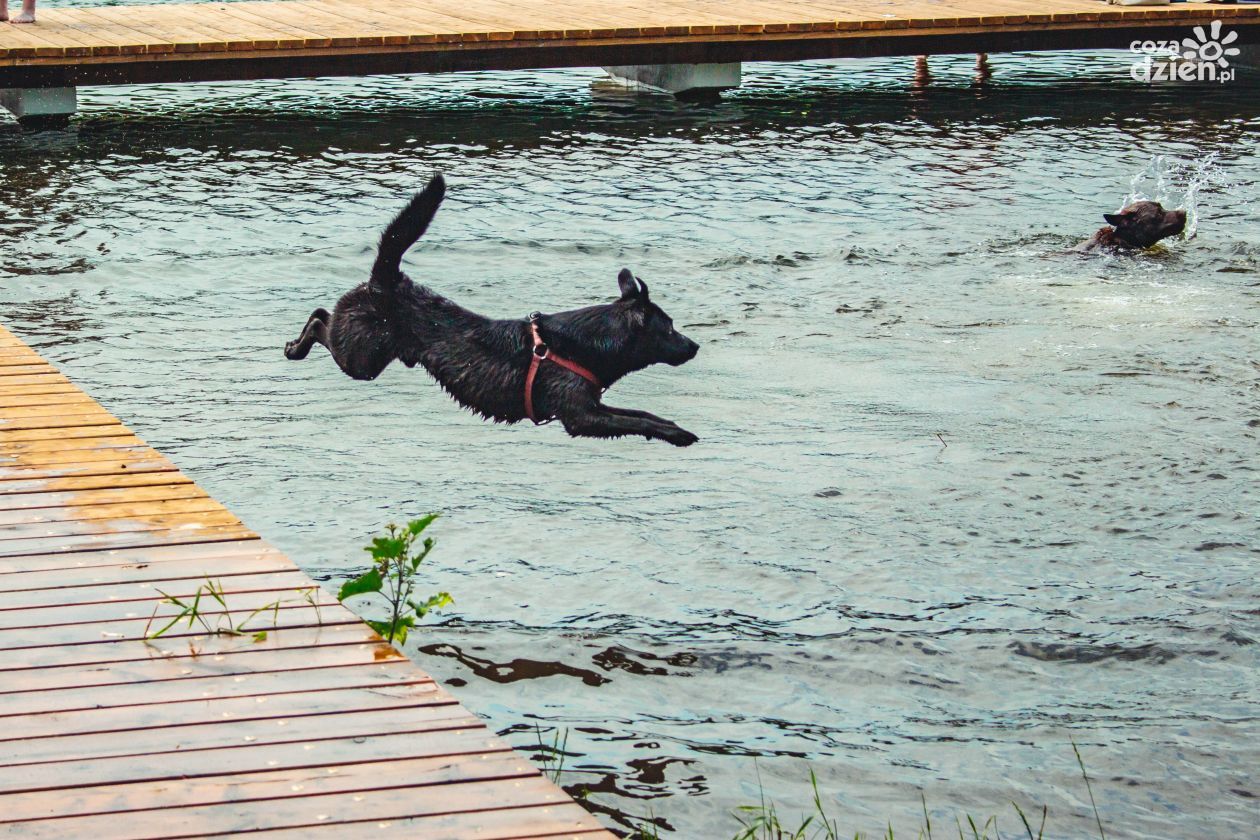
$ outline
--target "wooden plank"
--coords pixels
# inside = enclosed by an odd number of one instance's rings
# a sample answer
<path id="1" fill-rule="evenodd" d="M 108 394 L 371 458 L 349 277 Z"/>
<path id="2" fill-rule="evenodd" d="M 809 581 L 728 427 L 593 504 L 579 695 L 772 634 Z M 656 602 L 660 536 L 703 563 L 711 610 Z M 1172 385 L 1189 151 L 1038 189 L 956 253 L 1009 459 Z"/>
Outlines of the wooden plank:
<path id="1" fill-rule="evenodd" d="M 120 503 L 150 501 L 164 501 L 208 497 L 204 490 L 186 480 L 178 483 L 168 483 L 137 487 L 118 487 L 72 492 L 37 493 L 5 496 L 0 496 L 0 516 L 5 511 L 107 505 Z"/>
<path id="2" fill-rule="evenodd" d="M 155 587 L 144 589 L 137 587 L 135 597 L 113 601 L 55 605 L 43 607 L 16 607 L 0 611 L 0 645 L 8 645 L 13 635 L 24 636 L 26 631 L 43 629 L 42 640 L 47 643 L 73 643 L 85 637 L 94 640 L 102 638 L 141 638 L 151 615 L 154 632 L 177 616 L 181 610 L 173 606 L 158 603 L 162 597 Z M 229 612 L 205 598 L 199 608 L 204 620 L 210 627 L 226 626 L 227 622 L 219 622 L 220 615 L 238 625 L 253 615 L 246 629 L 251 632 L 266 629 L 274 623 L 272 604 L 280 612 L 293 609 L 308 610 L 303 592 L 309 588 L 308 580 L 294 570 L 290 579 L 271 587 L 235 589 L 239 585 L 238 578 L 224 578 Z M 315 592 L 321 610 L 316 616 L 331 619 L 347 617 L 335 601 L 322 590 Z M 181 588 L 172 587 L 171 595 L 192 597 L 197 587 L 196 581 L 186 581 Z M 201 624 L 193 624 L 194 632 L 206 633 Z"/>
<path id="3" fill-rule="evenodd" d="M 167 707 L 185 704 L 201 705 L 212 701 L 237 698 L 250 698 L 261 704 L 274 695 L 307 694 L 338 690 L 378 691 L 421 683 L 431 683 L 431 678 L 416 674 L 409 664 L 366 662 L 352 665 L 318 666 L 302 671 L 270 670 L 239 675 L 170 680 L 158 686 L 127 683 L 85 688 L 67 688 L 62 690 L 26 692 L 12 695 L 0 694 L 0 719 L 63 715 L 94 711 L 104 705 L 112 709 L 135 709 L 154 705 Z"/>
<path id="4" fill-rule="evenodd" d="M 0 368 L 19 365 L 40 364 L 46 364 L 43 359 L 32 351 L 24 349 L 20 352 L 0 352 Z"/>
<path id="5" fill-rule="evenodd" d="M 19 376 L 7 376 L 0 380 L 0 388 L 4 388 L 6 391 L 23 386 L 45 386 L 53 384 L 64 384 L 70 381 L 58 373 L 46 373 L 44 374 L 26 374 Z"/>
<path id="6" fill-rule="evenodd" d="M 36 385 L 25 385 L 11 386 L 0 383 L 0 398 L 24 397 L 34 394 L 64 394 L 69 393 L 77 395 L 81 392 L 62 377 L 60 381 Z"/>
<path id="7" fill-rule="evenodd" d="M 81 536 L 116 535 L 134 532 L 161 531 L 192 531 L 202 528 L 220 526 L 239 526 L 239 520 L 232 514 L 223 509 L 145 516 L 135 519 L 115 519 L 111 520 L 83 519 L 52 523 L 33 523 L 8 525 L 0 535 L 0 553 L 10 550 L 22 551 L 22 543 L 55 539 L 68 539 Z"/>
<path id="8" fill-rule="evenodd" d="M 108 836 L 121 840 L 159 836 L 168 838 L 209 837 L 270 828 L 297 828 L 333 822 L 333 816 L 359 813 L 366 792 L 392 788 L 376 787 L 353 793 L 330 793 L 253 802 L 220 801 L 213 804 L 154 811 L 132 811 L 123 822 L 115 814 L 75 817 L 41 822 L 10 824 L 26 839 Z M 451 823 L 454 837 L 473 837 L 482 814 L 492 802 L 498 811 L 528 806 L 557 806 L 569 801 L 553 784 L 540 778 L 522 777 L 462 782 L 443 779 L 425 787 L 411 784 L 403 776 L 392 789 L 396 794 L 388 800 L 395 808 L 380 818 L 410 820 L 409 828 L 425 839 L 438 837 L 424 826 L 428 819 L 460 815 L 464 818 Z M 591 826 L 594 821 L 587 817 L 584 825 Z"/>
<path id="9" fill-rule="evenodd" d="M 99 426 L 81 427 L 52 430 L 45 429 L 4 432 L 0 430 L 0 448 L 15 443 L 40 440 L 63 440 L 75 438 L 84 438 L 122 435 L 131 433 L 119 423 L 107 423 Z"/>
<path id="10" fill-rule="evenodd" d="M 24 820 L 45 816 L 36 793 L 73 789 L 77 792 L 63 807 L 81 813 L 101 813 L 124 809 L 134 794 L 121 786 L 181 780 L 195 787 L 197 781 L 217 787 L 224 777 L 243 775 L 281 775 L 292 783 L 295 769 L 319 769 L 318 778 L 332 775 L 327 768 L 435 757 L 455 758 L 454 765 L 485 753 L 524 762 L 486 729 L 483 722 L 464 713 L 459 719 L 433 720 L 416 732 L 367 732 L 356 737 L 329 737 L 327 730 L 319 736 L 297 740 L 290 738 L 270 743 L 240 743 L 228 748 L 187 751 L 172 751 L 169 739 L 163 749 L 118 759 L 30 764 L 20 773 L 6 773 L 0 780 L 0 796 L 13 796 L 13 805 L 0 814 L 0 822 Z M 143 804 L 145 809 L 180 804 L 180 799 L 164 799 L 156 784 Z M 169 794 L 191 803 L 198 800 L 186 796 L 190 789 L 169 789 Z M 117 797 L 117 805 L 94 799 L 103 792 Z M 16 794 L 27 794 L 33 805 L 29 810 L 23 808 Z M 537 772 L 524 761 L 525 776 Z M 436 710 L 449 716 L 452 707 Z M 331 721 L 320 721 L 327 728 Z"/>
<path id="11" fill-rule="evenodd" d="M 139 529 L 122 532 L 93 533 L 74 535 L 50 536 L 45 538 L 17 540 L 0 543 L 0 558 L 12 558 L 53 553 L 93 552 L 105 549 L 138 548 L 157 546 L 232 541 L 258 537 L 255 533 L 241 525 L 164 528 L 154 525 L 153 530 Z"/>
<path id="12" fill-rule="evenodd" d="M 0 466 L 24 466 L 31 467 L 44 466 L 71 461 L 80 456 L 87 457 L 92 460 L 107 460 L 106 456 L 112 453 L 117 457 L 136 453 L 153 452 L 143 441 L 130 434 L 115 434 L 90 437 L 71 437 L 61 440 L 53 438 L 8 443 L 0 441 Z"/>
<path id="13" fill-rule="evenodd" d="M 175 470 L 174 464 L 156 453 L 142 451 L 121 456 L 104 451 L 89 451 L 81 453 L 66 453 L 67 457 L 74 457 L 72 461 L 42 465 L 0 464 L 0 492 L 9 491 L 8 482 L 15 482 L 24 487 L 34 480 L 47 480 L 79 476 L 128 475 L 143 472 L 167 472 Z"/>
<path id="14" fill-rule="evenodd" d="M 43 416 L 27 418 L 15 418 L 0 426 L 0 434 L 21 431 L 26 431 L 38 429 L 58 429 L 88 426 L 97 426 L 117 423 L 117 419 L 102 409 L 96 411 L 79 414 L 65 414 L 57 416 Z"/>
<path id="15" fill-rule="evenodd" d="M 146 461 L 162 457 L 144 443 L 125 442 L 119 445 L 102 443 L 100 438 L 86 440 L 70 449 L 60 449 L 48 446 L 9 447 L 0 441 L 0 475 L 15 478 L 30 478 L 33 473 L 60 469 L 63 464 L 83 464 L 95 461 L 115 462 L 119 465 L 136 461 Z"/>
<path id="16" fill-rule="evenodd" d="M 178 598 L 192 597 L 209 581 L 221 582 L 228 594 L 247 592 L 270 592 L 291 597 L 297 592 L 312 590 L 314 586 L 306 575 L 290 564 L 286 567 L 268 569 L 260 566 L 252 573 L 241 572 L 235 575 L 221 576 L 206 570 L 177 577 L 152 580 L 126 580 L 68 587 L 21 589 L 0 592 L 0 614 L 43 608 L 59 609 L 104 603 L 133 605 L 127 609 L 134 610 L 137 603 L 146 615 L 165 597 L 161 591 Z M 159 610 L 160 615 L 173 614 L 175 609 Z M 229 596 L 229 608 L 236 609 L 234 600 Z M 208 599 L 206 607 L 215 606 Z M 326 595 L 320 602 L 328 603 Z"/>
<path id="17" fill-rule="evenodd" d="M 1 767 L 7 768 L 7 775 L 18 772 L 12 768 L 36 765 L 57 768 L 70 764 L 92 762 L 100 769 L 120 759 L 206 752 L 217 752 L 230 757 L 240 750 L 271 746 L 410 735 L 455 729 L 484 730 L 485 723 L 455 703 L 418 705 L 391 705 L 365 709 L 347 709 L 329 713 L 234 720 L 228 725 L 215 723 L 131 731 L 125 739 L 112 732 L 74 735 L 47 740 L 33 739 L 5 742 Z"/>
<path id="18" fill-rule="evenodd" d="M 239 722 L 319 715 L 334 715 L 346 710 L 365 710 L 381 708 L 408 708 L 417 704 L 447 706 L 457 705 L 451 697 L 434 683 L 420 681 L 412 683 L 374 687 L 369 690 L 350 688 L 324 691 L 278 693 L 263 697 L 250 696 L 207 699 L 203 701 L 165 704 L 159 703 L 121 707 L 102 706 L 94 709 L 62 713 L 23 715 L 5 718 L 7 735 L 0 736 L 1 748 L 8 750 L 10 741 L 61 738 L 77 735 L 175 729 L 212 724 L 234 728 Z"/>
<path id="19" fill-rule="evenodd" d="M 460 814 L 425 817 L 423 824 L 426 840 L 535 840 L 562 838 L 581 840 L 594 837 L 608 838 L 607 830 L 592 827 L 589 818 L 576 818 L 549 805 L 516 807 L 509 810 L 477 812 L 474 823 L 470 817 Z M 304 840 L 309 837 L 322 838 L 366 837 L 375 836 L 386 838 L 390 829 L 399 828 L 406 830 L 412 826 L 404 813 L 388 821 L 344 818 L 342 822 L 307 826 L 291 829 L 271 829 L 258 832 L 257 836 L 266 840 Z"/>
<path id="20" fill-rule="evenodd" d="M 55 373 L 55 369 L 51 366 L 45 363 L 25 363 L 0 367 L 0 383 L 3 383 L 7 377 Z"/>
<path id="21" fill-rule="evenodd" d="M 85 404 L 93 401 L 67 384 L 39 390 L 35 393 L 0 394 L 0 409 L 42 405 L 46 406 L 50 405 Z"/>
<path id="22" fill-rule="evenodd" d="M 216 581 L 222 578 L 243 578 L 250 575 L 297 571 L 287 557 L 275 550 L 225 555 L 217 550 L 220 545 L 237 545 L 231 542 L 206 546 L 175 546 L 190 552 L 190 559 L 45 569 L 33 570 L 26 567 L 39 558 L 29 558 L 21 562 L 21 567 L 0 576 L 0 601 L 11 603 L 5 596 L 12 593 L 63 593 L 60 600 L 67 603 L 72 599 L 120 600 L 123 596 L 108 589 L 117 586 L 121 591 L 138 592 L 155 587 L 174 594 L 175 581 Z M 55 601 L 56 595 L 31 595 L 33 599 Z M 308 579 L 304 589 L 313 586 Z"/>
<path id="23" fill-rule="evenodd" d="M 102 414 L 112 417 L 108 412 L 104 411 L 95 401 L 85 398 L 69 405 L 61 403 L 31 405 L 21 406 L 10 406 L 4 413 L 4 417 L 0 419 L 0 429 L 6 429 L 13 420 L 19 420 L 24 418 L 49 416 L 54 417 L 75 416 L 83 414 Z M 89 407 L 84 410 L 83 406 Z"/>
<path id="24" fill-rule="evenodd" d="M 93 689 L 143 683 L 152 694 L 169 690 L 174 682 L 190 685 L 194 690 L 203 682 L 220 678 L 253 678 L 261 662 L 255 657 L 237 654 L 212 660 L 202 657 L 194 661 L 159 659 L 114 663 L 108 669 L 96 665 L 52 669 L 46 668 L 21 672 L 5 670 L 5 689 L 0 692 L 0 698 L 27 705 L 29 711 L 54 710 L 49 705 L 65 702 L 68 693 L 92 694 Z M 281 674 L 300 679 L 308 672 L 347 666 L 370 666 L 385 659 L 402 658 L 400 654 L 383 640 L 373 644 L 330 646 L 319 650 L 319 659 L 314 664 L 310 649 L 268 649 L 264 666 L 268 673 Z M 0 708 L 11 709 L 16 707 L 8 705 Z"/>
<path id="25" fill-rule="evenodd" d="M 84 646 L 94 648 L 82 654 L 85 659 L 102 657 L 104 648 L 121 650 L 126 643 L 138 643 L 142 648 L 131 647 L 122 658 L 133 659 L 143 655 L 143 648 L 150 643 L 145 634 L 158 631 L 162 625 L 155 627 L 147 614 L 140 616 L 99 623 L 77 623 L 60 629 L 56 637 L 47 633 L 46 628 L 38 625 L 0 631 L 0 650 L 7 662 L 11 651 L 25 651 L 24 656 L 34 655 L 31 650 Z M 274 614 L 270 611 L 247 626 L 250 632 L 266 630 L 268 634 L 301 628 L 317 628 L 360 622 L 356 619 L 338 617 L 344 615 L 306 606 L 280 606 Z M 182 622 L 160 637 L 171 642 L 188 643 L 193 649 L 201 650 L 207 639 L 214 640 L 219 636 L 209 636 L 201 626 L 190 628 Z M 217 614 L 212 613 L 207 616 L 207 621 L 215 622 Z"/>
<path id="26" fill-rule="evenodd" d="M 0 481 L 0 498 L 33 493 L 50 493 L 111 488 L 136 487 L 157 484 L 165 484 L 192 481 L 174 470 L 172 465 L 171 469 L 138 472 L 134 469 L 120 473 L 86 474 L 68 476 L 15 478 L 10 480 Z"/>
<path id="27" fill-rule="evenodd" d="M 0 588 L 17 586 L 8 581 L 21 581 L 27 576 L 37 576 L 50 572 L 73 572 L 87 579 L 98 574 L 108 573 L 111 568 L 123 568 L 138 572 L 152 568 L 159 568 L 166 563 L 186 564 L 203 562 L 212 565 L 225 558 L 244 557 L 264 561 L 272 555 L 281 554 L 273 547 L 255 537 L 244 541 L 224 542 L 207 545 L 183 545 L 97 550 L 66 555 L 55 553 L 24 558 L 20 565 L 0 563 Z M 160 474 L 152 476 L 136 476 L 133 478 L 167 478 Z"/>
<path id="28" fill-rule="evenodd" d="M 274 650 L 305 649 L 313 650 L 324 647 L 378 642 L 380 637 L 359 622 L 348 619 L 334 621 L 330 615 L 328 624 L 314 623 L 282 630 L 270 630 L 266 638 L 259 641 L 250 636 L 204 635 L 194 640 L 187 637 L 163 636 L 140 643 L 66 646 L 7 651 L 0 660 L 0 672 L 40 671 L 131 662 L 200 660 L 221 661 L 218 657 L 245 657 L 255 655 L 265 655 Z"/>
<path id="29" fill-rule="evenodd" d="M 128 501 L 108 504 L 0 511 L 0 529 L 17 528 L 21 526 L 37 526 L 42 536 L 46 529 L 42 526 L 58 523 L 84 523 L 108 520 L 106 524 L 118 520 L 153 520 L 158 517 L 200 513 L 228 513 L 227 508 L 207 495 L 201 494 L 189 497 L 161 500 Z M 232 524 L 240 521 L 233 516 L 227 523 Z M 75 533 L 68 529 L 61 533 Z"/>

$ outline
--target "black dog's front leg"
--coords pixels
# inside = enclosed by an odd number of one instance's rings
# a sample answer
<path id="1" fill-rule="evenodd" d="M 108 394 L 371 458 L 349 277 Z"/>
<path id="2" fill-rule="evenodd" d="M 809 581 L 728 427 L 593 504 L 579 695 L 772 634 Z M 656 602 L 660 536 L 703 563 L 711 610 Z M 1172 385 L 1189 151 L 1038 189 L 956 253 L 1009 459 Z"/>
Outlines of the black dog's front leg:
<path id="1" fill-rule="evenodd" d="M 619 408 L 601 404 L 601 408 L 607 411 L 620 416 L 632 418 L 638 418 L 673 427 L 677 427 L 676 423 L 665 419 L 645 411 L 630 409 Z"/>
<path id="2" fill-rule="evenodd" d="M 698 440 L 697 436 L 670 422 L 644 412 L 596 405 L 567 413 L 559 418 L 571 436 L 611 438 L 629 435 L 641 435 L 650 439 L 659 439 L 681 447 L 689 446 Z"/>

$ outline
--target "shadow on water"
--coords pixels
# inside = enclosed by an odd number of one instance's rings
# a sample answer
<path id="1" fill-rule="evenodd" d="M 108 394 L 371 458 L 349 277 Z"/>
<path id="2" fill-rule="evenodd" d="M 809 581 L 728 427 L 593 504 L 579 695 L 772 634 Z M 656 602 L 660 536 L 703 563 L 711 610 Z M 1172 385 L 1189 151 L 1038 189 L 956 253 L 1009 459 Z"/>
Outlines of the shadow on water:
<path id="1" fill-rule="evenodd" d="M 469 668 L 477 676 L 503 685 L 521 680 L 542 678 L 561 675 L 578 678 L 587 686 L 597 687 L 610 681 L 592 671 L 571 666 L 561 662 L 547 662 L 518 658 L 502 663 L 483 658 L 479 658 L 465 652 L 456 645 L 443 643 L 419 647 L 420 652 L 432 656 L 450 657 Z"/>
<path id="2" fill-rule="evenodd" d="M 116 153 L 136 156 L 137 162 L 167 160 L 173 151 L 279 151 L 298 159 L 325 154 L 331 146 L 344 153 L 395 153 L 410 145 L 417 151 L 457 152 L 462 156 L 491 155 L 552 146 L 580 147 L 610 141 L 686 136 L 701 140 L 816 127 L 848 138 L 906 123 L 945 133 L 959 126 L 992 128 L 996 132 L 1115 125 L 1141 119 L 1135 130 L 1153 141 L 1164 130 L 1179 136 L 1190 122 L 1204 143 L 1229 143 L 1251 132 L 1239 115 L 1239 96 L 1225 88 L 1147 88 L 1067 81 L 1038 85 L 937 86 L 923 90 L 819 84 L 750 89 L 731 94 L 716 102 L 688 102 L 662 96 L 632 95 L 598 86 L 536 95 L 473 90 L 411 104 L 389 95 L 389 87 L 419 84 L 417 77 L 372 77 L 370 90 L 359 100 L 330 96 L 289 101 L 263 81 L 257 94 L 224 104 L 220 95 L 204 106 L 186 89 L 170 104 L 134 109 L 122 104 L 82 115 L 68 130 L 27 133 L 10 123 L 0 133 L 0 149 L 7 169 L 3 189 L 10 194 L 37 191 L 65 164 Z M 528 79 L 515 79 L 514 85 L 528 87 Z M 339 89 L 350 83 L 335 79 Z"/>

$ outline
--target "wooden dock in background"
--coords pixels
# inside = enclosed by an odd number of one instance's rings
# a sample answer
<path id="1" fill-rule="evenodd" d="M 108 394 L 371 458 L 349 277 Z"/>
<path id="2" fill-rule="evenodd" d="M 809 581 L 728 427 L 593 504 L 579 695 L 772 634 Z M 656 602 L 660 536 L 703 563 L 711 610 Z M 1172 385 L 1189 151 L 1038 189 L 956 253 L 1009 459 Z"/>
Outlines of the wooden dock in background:
<path id="1" fill-rule="evenodd" d="M 1218 18 L 1234 28 L 1260 33 L 1260 6 L 1182 3 L 1161 7 L 1119 7 L 1096 0 L 652 0 L 584 0 L 568 3 L 543 0 L 288 0 L 251 2 L 40 9 L 36 26 L 0 26 L 0 88 L 48 88 L 114 84 L 559 67 L 695 63 L 1064 49 L 1127 49 L 1132 39 L 1183 39 L 1192 27 Z M 1256 43 L 1255 35 L 1245 34 L 1243 43 Z"/>
<path id="2" fill-rule="evenodd" d="M 612 837 L 590 816 L 413 664 L 322 591 L 284 555 L 269 545 L 12 334 L 0 327 L 0 806 L 0 837 L 113 839 L 208 837 L 260 830 L 265 837 L 320 838 L 396 837 L 443 838 Z M 190 597 L 208 578 L 222 583 L 227 607 L 240 619 L 262 605 L 280 603 L 249 625 L 267 637 L 209 635 L 181 624 L 156 640 L 144 639 L 150 615 L 174 617 L 159 591 Z"/>

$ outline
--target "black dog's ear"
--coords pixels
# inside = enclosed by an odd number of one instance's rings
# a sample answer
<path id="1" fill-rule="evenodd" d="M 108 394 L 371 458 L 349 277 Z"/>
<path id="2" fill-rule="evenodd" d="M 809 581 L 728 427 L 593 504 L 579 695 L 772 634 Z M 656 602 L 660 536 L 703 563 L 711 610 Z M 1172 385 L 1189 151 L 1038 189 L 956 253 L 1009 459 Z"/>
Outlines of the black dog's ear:
<path id="1" fill-rule="evenodd" d="M 641 289 L 640 293 L 643 300 L 647 301 L 649 297 L 649 290 L 647 284 L 639 278 L 635 278 L 638 282 Z"/>
<path id="2" fill-rule="evenodd" d="M 623 267 L 618 276 L 618 282 L 622 300 L 627 300 L 637 297 L 640 293 L 635 277 L 629 269 Z"/>
<path id="3" fill-rule="evenodd" d="M 1112 214 L 1108 213 L 1103 215 L 1105 221 L 1110 225 L 1118 227 L 1123 224 L 1126 218 L 1126 214 Z"/>

